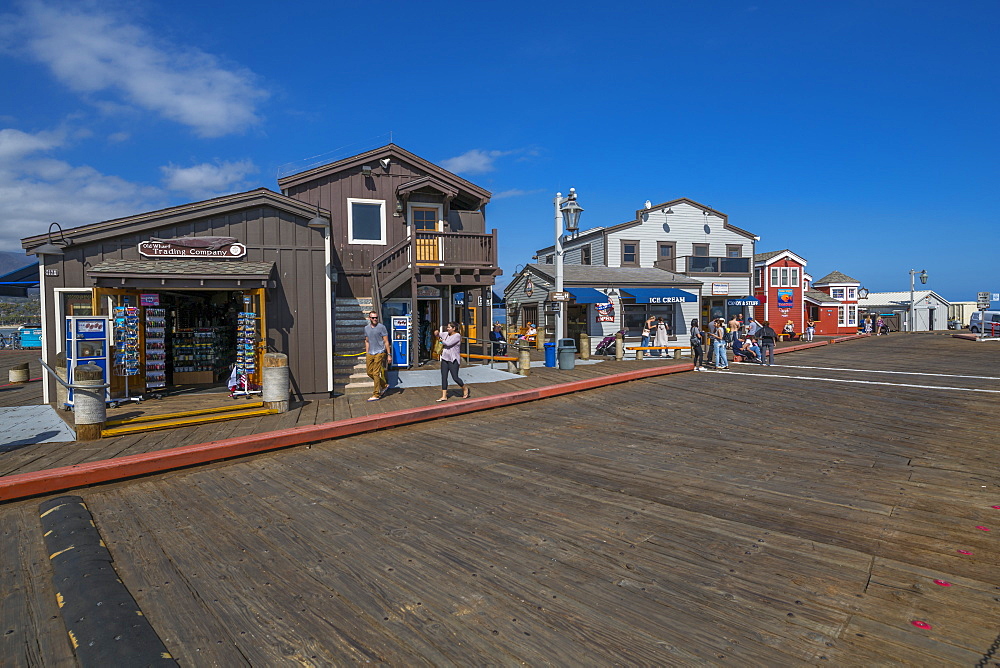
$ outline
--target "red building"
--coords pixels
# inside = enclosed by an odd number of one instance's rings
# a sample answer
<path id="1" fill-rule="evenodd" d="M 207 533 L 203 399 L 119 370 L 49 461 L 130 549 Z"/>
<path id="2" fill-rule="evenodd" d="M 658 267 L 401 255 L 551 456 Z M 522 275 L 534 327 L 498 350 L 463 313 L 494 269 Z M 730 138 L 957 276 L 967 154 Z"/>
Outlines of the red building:
<path id="1" fill-rule="evenodd" d="M 858 305 L 860 282 L 838 271 L 834 271 L 812 284 L 813 290 L 806 290 L 805 295 L 807 317 L 811 317 L 816 323 L 816 334 L 840 335 L 857 333 L 858 327 Z"/>
<path id="2" fill-rule="evenodd" d="M 780 333 L 787 322 L 791 321 L 796 332 L 804 332 L 805 322 L 804 284 L 806 260 L 789 250 L 784 250 L 754 254 L 754 266 L 756 275 L 754 296 L 762 303 L 754 309 L 754 318 L 760 322 L 769 321 L 772 328 Z"/>

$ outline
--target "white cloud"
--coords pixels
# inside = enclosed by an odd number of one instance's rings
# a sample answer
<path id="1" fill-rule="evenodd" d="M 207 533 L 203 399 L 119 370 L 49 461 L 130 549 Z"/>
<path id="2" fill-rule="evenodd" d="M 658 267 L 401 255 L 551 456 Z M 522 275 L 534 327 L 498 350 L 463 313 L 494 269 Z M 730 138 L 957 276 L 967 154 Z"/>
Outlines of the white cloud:
<path id="1" fill-rule="evenodd" d="M 43 155 L 47 151 L 61 147 L 66 143 L 65 133 L 50 131 L 31 134 L 11 128 L 0 130 L 0 249 L 17 250 L 23 237 L 44 233 L 52 222 L 59 222 L 64 229 L 158 208 L 166 204 L 161 190 L 102 173 L 89 166 L 77 166 Z"/>
<path id="2" fill-rule="evenodd" d="M 525 190 L 516 188 L 499 192 L 492 195 L 492 200 L 502 199 L 537 194 L 544 191 L 541 189 Z"/>
<path id="3" fill-rule="evenodd" d="M 253 74 L 242 68 L 227 66 L 217 57 L 192 47 L 167 43 L 144 29 L 112 14 L 92 11 L 71 5 L 48 5 L 38 1 L 26 3 L 24 12 L 12 26 L 9 20 L 1 34 L 9 36 L 18 35 L 22 49 L 49 67 L 58 80 L 75 91 L 91 96 L 94 104 L 103 109 L 116 109 L 124 105 L 149 111 L 192 128 L 199 136 L 214 137 L 242 131 L 258 122 L 256 106 L 267 94 L 257 85 Z"/>
<path id="4" fill-rule="evenodd" d="M 164 177 L 164 184 L 168 189 L 186 194 L 191 197 L 206 198 L 238 190 L 244 185 L 247 175 L 257 172 L 257 167 L 249 160 L 235 162 L 204 163 L 186 168 L 169 165 L 161 167 Z"/>
<path id="5" fill-rule="evenodd" d="M 494 163 L 499 158 L 516 152 L 514 151 L 502 151 L 496 150 L 486 151 L 478 149 L 472 149 L 458 156 L 442 160 L 441 165 L 446 169 L 455 173 L 461 173 L 472 174 L 489 172 L 495 169 Z"/>

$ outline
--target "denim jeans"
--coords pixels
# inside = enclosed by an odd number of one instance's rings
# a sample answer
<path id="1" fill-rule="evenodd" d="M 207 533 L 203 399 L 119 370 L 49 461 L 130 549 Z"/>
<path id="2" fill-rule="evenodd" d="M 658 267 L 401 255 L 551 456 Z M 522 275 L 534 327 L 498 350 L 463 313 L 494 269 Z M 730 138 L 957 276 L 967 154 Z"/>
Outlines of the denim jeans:
<path id="1" fill-rule="evenodd" d="M 728 368 L 728 362 L 726 354 L 726 347 L 724 341 L 714 341 L 715 349 L 715 363 L 717 368 Z"/>

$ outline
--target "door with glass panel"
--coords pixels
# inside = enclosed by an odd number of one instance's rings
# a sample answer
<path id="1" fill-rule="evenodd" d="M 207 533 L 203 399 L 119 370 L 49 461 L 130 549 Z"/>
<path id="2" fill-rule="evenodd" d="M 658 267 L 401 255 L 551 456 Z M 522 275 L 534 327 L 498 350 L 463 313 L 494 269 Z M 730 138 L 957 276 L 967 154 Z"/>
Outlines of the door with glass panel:
<path id="1" fill-rule="evenodd" d="M 416 264 L 439 264 L 441 259 L 440 246 L 440 238 L 435 232 L 439 232 L 438 209 L 432 208 L 414 207 L 411 211 L 414 233 L 416 241 Z"/>

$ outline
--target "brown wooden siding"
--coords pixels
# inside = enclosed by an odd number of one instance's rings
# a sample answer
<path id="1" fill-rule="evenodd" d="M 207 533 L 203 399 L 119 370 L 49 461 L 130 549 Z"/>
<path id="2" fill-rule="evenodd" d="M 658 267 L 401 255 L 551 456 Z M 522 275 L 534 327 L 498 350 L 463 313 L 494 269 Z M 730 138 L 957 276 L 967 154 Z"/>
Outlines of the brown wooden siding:
<path id="1" fill-rule="evenodd" d="M 290 197 L 331 211 L 333 263 L 341 268 L 344 275 L 338 285 L 338 295 L 348 297 L 371 297 L 371 273 L 373 261 L 392 247 L 407 238 L 407 223 L 405 207 L 402 214 L 395 216 L 398 186 L 429 174 L 404 160 L 394 158 L 388 174 L 382 173 L 381 168 L 376 166 L 372 177 L 366 178 L 360 173 L 360 167 L 334 174 L 319 177 L 315 180 L 289 188 L 286 193 Z M 348 217 L 347 202 L 349 198 L 375 199 L 385 201 L 386 227 L 386 245 L 348 244 Z M 443 205 L 443 216 L 446 227 L 452 205 L 442 195 L 434 193 L 412 193 L 409 202 L 423 202 Z M 456 208 L 478 208 L 479 203 L 455 201 Z"/>
<path id="2" fill-rule="evenodd" d="M 111 259 L 142 259 L 135 246 L 151 236 L 173 238 L 189 235 L 232 236 L 248 247 L 246 257 L 238 261 L 276 263 L 276 287 L 267 290 L 267 341 L 272 350 L 288 354 L 294 390 L 299 394 L 327 393 L 326 330 L 333 325 L 327 322 L 324 240 L 321 231 L 307 227 L 307 219 L 269 206 L 252 206 L 232 213 L 198 219 L 183 224 L 167 226 L 139 234 L 128 234 L 66 249 L 64 257 L 42 256 L 46 267 L 58 267 L 59 277 L 45 277 L 46 321 L 59 328 L 48 337 L 48 358 L 53 361 L 56 351 L 56 335 L 61 336 L 62 323 L 55 323 L 56 306 L 54 288 L 91 288 L 92 282 L 86 275 L 86 267 Z M 208 264 L 227 260 L 204 260 Z"/>

